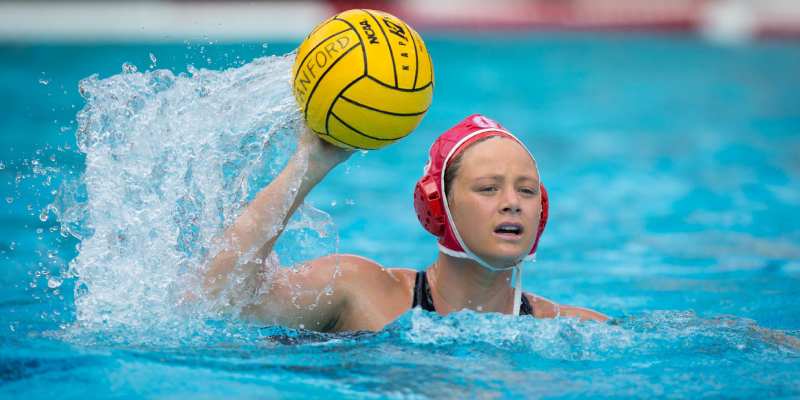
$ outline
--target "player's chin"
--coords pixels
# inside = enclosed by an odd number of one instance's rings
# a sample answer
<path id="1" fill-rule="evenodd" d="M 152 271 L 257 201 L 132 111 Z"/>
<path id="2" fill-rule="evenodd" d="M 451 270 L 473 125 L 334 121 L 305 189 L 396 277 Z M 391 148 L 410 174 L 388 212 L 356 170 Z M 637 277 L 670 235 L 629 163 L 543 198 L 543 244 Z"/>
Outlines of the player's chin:
<path id="1" fill-rule="evenodd" d="M 511 243 L 507 242 L 503 243 L 497 243 L 494 249 L 496 257 L 504 259 L 513 260 L 510 262 L 515 262 L 527 256 L 533 245 L 528 241 L 520 241 Z"/>
<path id="2" fill-rule="evenodd" d="M 526 256 L 530 248 L 526 249 L 521 246 L 511 246 L 505 245 L 503 246 L 499 246 L 492 253 L 490 257 L 493 260 L 492 265 L 497 267 L 504 268 L 512 266 L 517 263 Z"/>

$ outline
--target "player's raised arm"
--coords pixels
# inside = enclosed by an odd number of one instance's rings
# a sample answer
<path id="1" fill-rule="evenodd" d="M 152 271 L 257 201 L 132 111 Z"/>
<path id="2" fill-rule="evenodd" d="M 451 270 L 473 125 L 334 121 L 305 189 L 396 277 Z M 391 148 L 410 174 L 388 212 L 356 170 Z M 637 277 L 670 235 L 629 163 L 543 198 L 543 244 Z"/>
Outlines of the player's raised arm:
<path id="1" fill-rule="evenodd" d="M 264 264 L 255 261 L 267 259 L 287 222 L 311 190 L 317 184 L 336 166 L 350 157 L 354 153 L 326 143 L 310 132 L 306 131 L 301 133 L 297 150 L 281 173 L 266 187 L 259 192 L 255 197 L 240 213 L 232 225 L 224 231 L 222 237 L 223 246 L 210 260 L 204 282 L 207 296 L 213 299 L 223 296 L 230 301 L 231 297 L 251 294 L 263 283 L 259 275 Z M 236 267 L 243 255 L 248 255 L 249 262 Z M 293 187 L 298 188 L 292 198 Z"/>

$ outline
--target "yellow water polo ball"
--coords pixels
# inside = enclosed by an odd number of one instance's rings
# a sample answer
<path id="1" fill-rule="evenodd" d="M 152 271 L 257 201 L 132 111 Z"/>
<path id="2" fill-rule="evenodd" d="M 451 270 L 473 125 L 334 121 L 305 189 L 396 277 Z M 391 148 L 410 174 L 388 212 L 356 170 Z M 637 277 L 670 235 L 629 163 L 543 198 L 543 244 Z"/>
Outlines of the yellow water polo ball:
<path id="1" fill-rule="evenodd" d="M 420 36 L 401 20 L 384 12 L 362 9 L 343 12 L 332 17 L 315 28 L 299 48 L 293 70 L 293 91 L 310 129 L 326 141 L 345 148 L 370 150 L 383 148 L 405 137 L 418 125 L 431 104 L 434 84 L 431 58 Z"/>

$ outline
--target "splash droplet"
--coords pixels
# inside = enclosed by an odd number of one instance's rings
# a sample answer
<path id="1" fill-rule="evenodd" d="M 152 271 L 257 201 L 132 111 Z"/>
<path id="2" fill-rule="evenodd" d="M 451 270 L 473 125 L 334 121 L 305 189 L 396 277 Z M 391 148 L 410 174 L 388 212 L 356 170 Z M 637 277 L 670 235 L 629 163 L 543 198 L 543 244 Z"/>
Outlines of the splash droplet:
<path id="1" fill-rule="evenodd" d="M 138 71 L 137 67 L 131 63 L 125 62 L 122 66 L 122 73 L 125 74 L 130 74 L 134 73 Z"/>
<path id="2" fill-rule="evenodd" d="M 155 64 L 157 60 L 153 53 L 149 53 L 150 60 L 152 61 L 154 65 L 155 65 Z"/>
<path id="3" fill-rule="evenodd" d="M 47 284 L 49 288 L 53 288 L 53 289 L 58 287 L 62 285 L 63 280 L 59 277 L 54 276 L 49 279 Z"/>
<path id="4" fill-rule="evenodd" d="M 44 85 L 48 85 L 50 82 L 50 81 L 43 79 L 39 79 L 39 83 Z"/>

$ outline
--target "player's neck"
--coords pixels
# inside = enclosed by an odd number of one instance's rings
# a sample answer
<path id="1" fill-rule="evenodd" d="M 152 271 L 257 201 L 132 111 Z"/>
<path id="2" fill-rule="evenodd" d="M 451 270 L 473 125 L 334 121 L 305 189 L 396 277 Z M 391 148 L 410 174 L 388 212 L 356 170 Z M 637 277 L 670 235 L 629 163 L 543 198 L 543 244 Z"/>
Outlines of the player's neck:
<path id="1" fill-rule="evenodd" d="M 428 282 L 431 288 L 431 293 L 437 312 L 444 315 L 466 309 L 482 312 L 495 312 L 508 313 L 513 304 L 513 289 L 511 285 L 512 270 L 499 271 L 493 271 L 470 259 L 456 258 L 440 252 L 438 260 L 427 269 L 428 275 Z"/>

